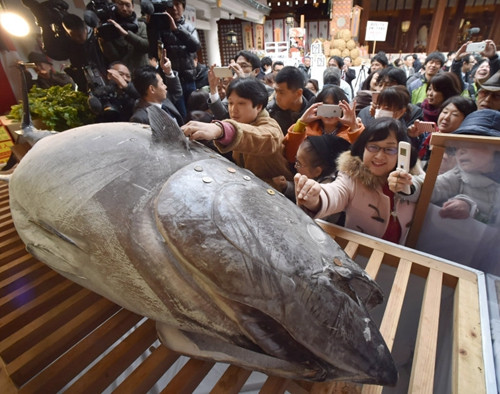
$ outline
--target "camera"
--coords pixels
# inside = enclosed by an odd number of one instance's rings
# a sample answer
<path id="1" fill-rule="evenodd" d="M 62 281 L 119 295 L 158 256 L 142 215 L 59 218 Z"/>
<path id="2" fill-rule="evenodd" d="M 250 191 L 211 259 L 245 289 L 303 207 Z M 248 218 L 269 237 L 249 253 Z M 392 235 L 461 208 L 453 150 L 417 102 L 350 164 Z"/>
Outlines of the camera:
<path id="1" fill-rule="evenodd" d="M 120 120 L 121 110 L 121 105 L 118 99 L 116 87 L 111 84 L 107 84 L 105 80 L 96 69 L 91 66 L 85 66 L 84 71 L 85 76 L 89 90 L 89 95 L 88 102 L 90 110 L 97 115 L 99 121 L 106 122 L 114 122 Z"/>
<path id="2" fill-rule="evenodd" d="M 120 37 L 120 33 L 113 24 L 108 22 L 109 18 L 115 21 L 123 28 L 134 33 L 138 32 L 138 26 L 135 22 L 135 13 L 133 16 L 133 20 L 121 18 L 117 13 L 117 9 L 116 5 L 105 0 L 91 0 L 87 5 L 84 14 L 84 21 L 91 27 L 96 28 L 96 33 L 97 37 L 107 40 L 113 40 Z"/>
<path id="3" fill-rule="evenodd" d="M 166 31 L 169 29 L 170 23 L 168 16 L 163 13 L 169 8 L 173 8 L 174 4 L 173 0 L 142 0 L 141 3 L 141 7 L 145 13 L 150 15 L 149 27 L 154 31 Z"/>

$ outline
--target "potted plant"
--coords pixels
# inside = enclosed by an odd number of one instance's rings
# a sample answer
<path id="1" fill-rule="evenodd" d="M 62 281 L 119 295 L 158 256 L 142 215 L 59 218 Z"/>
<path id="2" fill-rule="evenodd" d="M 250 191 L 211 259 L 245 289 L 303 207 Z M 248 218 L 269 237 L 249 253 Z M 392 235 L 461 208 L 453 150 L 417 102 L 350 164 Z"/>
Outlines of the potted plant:
<path id="1" fill-rule="evenodd" d="M 28 94 L 31 115 L 34 121 L 38 120 L 42 122 L 44 128 L 48 130 L 61 131 L 87 124 L 94 122 L 95 118 L 89 108 L 86 94 L 82 92 L 73 90 L 70 84 L 63 86 L 53 86 L 48 89 L 43 89 L 33 86 Z M 23 112 L 23 105 L 20 103 L 12 106 L 8 118 L 21 121 Z"/>

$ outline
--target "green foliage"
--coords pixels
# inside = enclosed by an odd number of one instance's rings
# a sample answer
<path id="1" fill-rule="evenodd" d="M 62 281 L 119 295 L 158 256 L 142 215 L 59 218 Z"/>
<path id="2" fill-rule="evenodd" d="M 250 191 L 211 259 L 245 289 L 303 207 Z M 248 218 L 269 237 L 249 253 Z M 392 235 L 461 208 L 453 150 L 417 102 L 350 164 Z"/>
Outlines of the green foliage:
<path id="1" fill-rule="evenodd" d="M 73 90 L 70 84 L 63 86 L 53 86 L 48 89 L 43 89 L 33 86 L 28 94 L 28 98 L 30 106 L 30 112 L 33 119 L 40 119 L 46 126 L 49 130 L 62 131 L 94 122 L 95 118 L 89 108 L 87 100 L 87 95 L 82 92 Z M 12 106 L 8 117 L 20 121 L 23 114 L 23 102 Z"/>

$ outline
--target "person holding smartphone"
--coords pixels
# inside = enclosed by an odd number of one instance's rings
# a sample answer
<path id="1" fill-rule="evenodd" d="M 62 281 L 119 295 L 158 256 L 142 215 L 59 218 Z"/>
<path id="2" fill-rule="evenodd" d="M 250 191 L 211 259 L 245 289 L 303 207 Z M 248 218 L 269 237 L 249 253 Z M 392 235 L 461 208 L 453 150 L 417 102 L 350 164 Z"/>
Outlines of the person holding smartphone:
<path id="1" fill-rule="evenodd" d="M 342 153 L 338 161 L 339 174 L 333 183 L 321 184 L 303 174 L 296 174 L 294 179 L 297 204 L 308 214 L 314 218 L 322 218 L 341 211 L 346 212 L 345 227 L 352 229 L 396 243 L 404 244 L 413 217 L 415 206 L 423 179 L 423 172 L 418 165 L 416 152 L 412 151 L 410 158 L 410 173 L 396 169 L 398 157 L 398 141 L 408 141 L 405 127 L 395 119 L 387 118 L 380 118 L 366 128 L 353 145 L 350 151 Z M 408 196 L 401 193 L 405 185 L 411 185 L 411 192 Z"/>

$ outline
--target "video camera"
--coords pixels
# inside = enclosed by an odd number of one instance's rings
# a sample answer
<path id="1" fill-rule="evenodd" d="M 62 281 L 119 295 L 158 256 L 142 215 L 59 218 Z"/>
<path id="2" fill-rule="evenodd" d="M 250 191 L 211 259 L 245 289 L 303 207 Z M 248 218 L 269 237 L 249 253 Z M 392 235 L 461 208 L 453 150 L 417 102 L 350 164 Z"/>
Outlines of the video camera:
<path id="1" fill-rule="evenodd" d="M 69 39 L 62 25 L 63 17 L 68 14 L 69 5 L 63 0 L 48 0 L 41 3 L 35 0 L 22 0 L 23 5 L 30 9 L 36 19 L 36 23 L 40 28 L 42 32 L 42 43 L 44 52 L 51 58 L 57 60 L 63 60 L 67 58 L 67 54 L 66 50 Z"/>
<path id="2" fill-rule="evenodd" d="M 134 13 L 132 18 L 125 19 L 120 17 L 117 13 L 117 8 L 114 3 L 110 3 L 106 0 L 91 0 L 87 5 L 84 14 L 84 19 L 87 25 L 93 28 L 96 28 L 96 33 L 98 37 L 107 40 L 113 40 L 120 37 L 120 33 L 112 23 L 108 22 L 109 18 L 115 21 L 123 28 L 134 33 L 138 32 L 138 26 L 135 22 L 136 17 Z"/>
<path id="3" fill-rule="evenodd" d="M 121 109 L 121 105 L 118 99 L 118 93 L 115 86 L 112 84 L 108 84 L 96 69 L 91 66 L 84 66 L 84 72 L 89 90 L 89 95 L 88 102 L 90 110 L 100 118 L 100 121 L 107 122 L 117 121 L 120 119 Z"/>
<path id="4" fill-rule="evenodd" d="M 161 31 L 159 30 L 167 31 L 170 27 L 170 21 L 167 15 L 163 14 L 169 8 L 173 8 L 174 4 L 174 0 L 141 0 L 141 9 L 143 13 L 150 15 L 149 27 L 156 31 Z"/>

